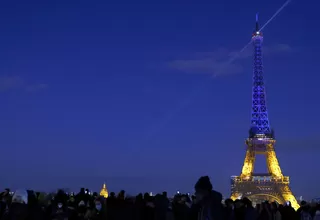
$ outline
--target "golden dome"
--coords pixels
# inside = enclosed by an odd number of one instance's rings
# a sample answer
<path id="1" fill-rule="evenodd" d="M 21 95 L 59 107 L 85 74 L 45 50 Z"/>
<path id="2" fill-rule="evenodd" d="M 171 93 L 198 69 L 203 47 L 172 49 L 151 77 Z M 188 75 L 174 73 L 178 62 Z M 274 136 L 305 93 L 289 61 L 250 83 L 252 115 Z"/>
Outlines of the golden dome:
<path id="1" fill-rule="evenodd" d="M 108 198 L 108 192 L 106 186 L 106 184 L 104 183 L 102 188 L 100 192 L 100 196 L 103 196 L 104 198 Z"/>

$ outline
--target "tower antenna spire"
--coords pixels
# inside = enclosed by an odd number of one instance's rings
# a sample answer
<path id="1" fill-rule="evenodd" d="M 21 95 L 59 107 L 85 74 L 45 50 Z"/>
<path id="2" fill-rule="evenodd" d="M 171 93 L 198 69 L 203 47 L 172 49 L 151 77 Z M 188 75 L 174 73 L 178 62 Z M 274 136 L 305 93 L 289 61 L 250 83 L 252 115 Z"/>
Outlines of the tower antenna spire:
<path id="1" fill-rule="evenodd" d="M 259 13 L 256 13 L 256 32 L 260 31 L 259 30 L 259 25 L 258 21 L 259 17 Z"/>

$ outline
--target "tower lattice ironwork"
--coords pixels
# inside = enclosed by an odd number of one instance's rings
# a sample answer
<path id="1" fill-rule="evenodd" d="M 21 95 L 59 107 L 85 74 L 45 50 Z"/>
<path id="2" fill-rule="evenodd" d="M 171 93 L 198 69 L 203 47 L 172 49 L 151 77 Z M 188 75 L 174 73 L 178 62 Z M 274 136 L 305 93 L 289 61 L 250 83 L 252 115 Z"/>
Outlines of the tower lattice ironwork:
<path id="1" fill-rule="evenodd" d="M 263 73 L 262 50 L 263 35 L 259 29 L 258 20 L 258 13 L 256 16 L 256 28 L 252 36 L 252 41 L 254 49 L 253 87 L 252 94 L 252 103 L 251 124 L 249 132 L 249 137 L 246 141 L 247 148 L 243 168 L 240 176 L 233 176 L 231 179 L 231 198 L 235 199 L 243 197 L 247 197 L 257 203 L 268 200 L 271 201 L 275 201 L 282 204 L 290 201 L 293 208 L 298 209 L 299 206 L 289 187 L 289 176 L 283 176 L 279 163 L 277 159 L 274 147 L 275 143 L 274 132 L 271 130 L 268 115 L 266 103 L 266 96 Z M 254 167 L 255 159 L 257 154 L 265 155 L 267 164 L 268 172 L 264 174 L 258 174 L 254 173 Z"/>

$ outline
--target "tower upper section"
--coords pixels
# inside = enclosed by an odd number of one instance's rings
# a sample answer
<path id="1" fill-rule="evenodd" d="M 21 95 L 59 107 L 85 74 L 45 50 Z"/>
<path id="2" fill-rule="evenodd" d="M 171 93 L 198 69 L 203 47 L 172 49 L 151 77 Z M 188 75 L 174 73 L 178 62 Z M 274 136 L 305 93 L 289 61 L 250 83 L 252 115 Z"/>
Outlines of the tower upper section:
<path id="1" fill-rule="evenodd" d="M 258 17 L 258 12 L 256 15 L 256 22 L 255 29 L 253 33 L 252 38 L 258 37 L 262 37 L 262 32 L 260 31 Z"/>
<path id="2" fill-rule="evenodd" d="M 254 51 L 253 56 L 254 60 L 253 73 L 253 78 L 252 101 L 251 125 L 249 135 L 251 138 L 265 136 L 269 137 L 273 137 L 273 134 L 270 128 L 267 109 L 266 102 L 266 95 L 265 90 L 263 69 L 262 50 L 263 35 L 259 29 L 258 14 L 256 16 L 256 27 L 254 33 L 253 31 L 252 40 Z"/>

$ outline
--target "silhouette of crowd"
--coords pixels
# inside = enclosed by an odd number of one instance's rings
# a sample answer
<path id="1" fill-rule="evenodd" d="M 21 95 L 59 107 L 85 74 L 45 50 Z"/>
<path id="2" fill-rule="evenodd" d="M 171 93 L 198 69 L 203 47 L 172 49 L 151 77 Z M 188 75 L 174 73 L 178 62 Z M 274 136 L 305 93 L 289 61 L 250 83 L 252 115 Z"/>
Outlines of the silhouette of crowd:
<path id="1" fill-rule="evenodd" d="M 108 198 L 101 197 L 97 193 L 89 194 L 88 190 L 82 189 L 77 195 L 68 194 L 61 190 L 54 194 L 50 194 L 46 195 L 29 190 L 18 190 L 11 196 L 9 188 L 0 194 L 0 220 L 320 220 L 320 204 L 308 204 L 303 201 L 300 207 L 296 212 L 289 203 L 284 205 L 275 203 L 264 202 L 254 207 L 248 197 L 237 200 L 226 199 L 223 203 L 222 194 L 212 189 L 212 187 L 209 177 L 205 176 L 199 179 L 195 185 L 195 194 L 191 196 L 187 194 L 176 194 L 173 198 L 169 199 L 166 192 L 151 197 L 148 193 L 140 194 L 135 197 L 126 196 L 125 191 L 122 191 L 117 195 L 111 192 Z"/>

